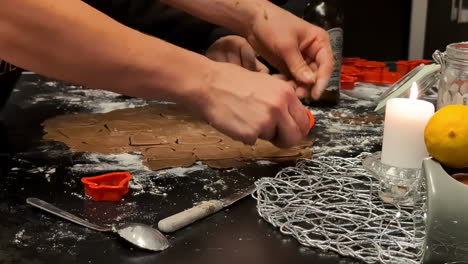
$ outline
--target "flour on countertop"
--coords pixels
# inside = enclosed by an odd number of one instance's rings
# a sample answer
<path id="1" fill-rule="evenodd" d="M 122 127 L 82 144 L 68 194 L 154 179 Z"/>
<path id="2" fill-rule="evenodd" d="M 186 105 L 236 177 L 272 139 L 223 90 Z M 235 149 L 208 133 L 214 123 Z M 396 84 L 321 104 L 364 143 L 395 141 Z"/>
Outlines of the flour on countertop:
<path id="1" fill-rule="evenodd" d="M 115 171 L 146 171 L 150 170 L 145 166 L 143 164 L 140 158 L 140 155 L 136 153 L 134 154 L 129 153 L 105 155 L 96 153 L 85 153 L 82 158 L 83 159 L 75 163 L 71 169 L 72 172 L 92 172 Z"/>
<path id="2" fill-rule="evenodd" d="M 27 170 L 27 172 L 35 174 L 43 174 L 48 183 L 49 182 L 51 181 L 51 175 L 56 173 L 56 168 L 50 167 L 34 167 L 34 168 Z M 15 167 L 9 170 L 13 172 L 21 170 L 20 169 Z"/>
<path id="3" fill-rule="evenodd" d="M 25 229 L 22 229 L 16 233 L 13 242 L 14 243 L 18 245 L 28 246 L 26 245 L 28 244 L 23 243 L 24 237 L 24 235 Z"/>
<path id="4" fill-rule="evenodd" d="M 28 226 L 22 229 L 16 233 L 13 242 L 16 246 L 25 248 L 34 245 L 38 245 L 35 249 L 39 252 L 53 252 L 61 254 L 65 253 L 65 252 L 71 255 L 76 255 L 76 244 L 72 246 L 66 245 L 65 241 L 71 241 L 78 242 L 86 240 L 89 234 L 93 232 L 86 228 L 78 226 L 72 223 L 64 222 L 60 220 L 56 223 L 57 219 L 53 218 L 54 224 L 49 227 L 49 232 L 41 233 L 37 233 L 33 231 L 36 227 Z M 45 221 L 51 221 L 50 217 L 41 215 L 41 218 Z"/>
<path id="5" fill-rule="evenodd" d="M 66 168 L 59 167 L 60 173 L 53 167 L 40 165 L 25 158 L 17 158 L 14 167 L 10 169 L 11 177 L 15 177 L 25 171 L 44 177 L 45 181 L 64 185 L 64 197 L 79 201 L 78 205 L 70 208 L 71 212 L 92 222 L 106 225 L 138 220 L 150 224 L 160 217 L 159 212 L 174 205 L 176 192 L 171 192 L 176 188 L 186 188 L 193 191 L 189 200 L 194 203 L 222 196 L 237 178 L 251 177 L 236 169 L 229 170 L 233 176 L 221 178 L 217 172 L 202 163 L 198 163 L 191 167 L 151 171 L 143 164 L 140 153 L 130 153 L 107 155 L 92 153 L 81 154 L 72 152 L 62 146 L 48 142 L 37 148 L 51 159 L 58 160 L 66 156 Z M 332 117 L 330 111 L 339 112 L 339 117 L 347 119 L 352 118 L 359 112 L 370 111 L 375 99 L 383 89 L 361 87 L 348 96 L 343 93 L 343 104 L 332 109 L 320 108 L 311 108 L 312 113 L 316 116 L 316 127 L 313 133 L 320 138 L 313 146 L 314 155 L 334 155 L 338 153 L 356 153 L 356 151 L 368 151 L 382 141 L 383 124 L 352 124 Z M 119 109 L 143 106 L 149 103 L 140 99 L 124 97 L 116 93 L 100 90 L 96 90 L 74 85 L 66 85 L 60 82 L 46 81 L 29 85 L 41 85 L 45 91 L 30 99 L 23 107 L 32 107 L 36 104 L 46 104 L 57 105 L 61 108 L 66 108 L 68 112 L 83 112 L 102 113 Z M 112 235 L 96 232 L 56 218 L 45 213 L 40 216 L 39 227 L 26 224 L 17 232 L 12 235 L 11 241 L 19 247 L 29 247 L 37 244 L 37 251 L 76 255 L 79 244 L 89 239 L 102 240 L 112 239 Z M 104 210 L 85 195 L 80 181 L 81 177 L 93 176 L 114 171 L 129 171 L 133 177 L 130 183 L 130 194 L 126 196 L 111 209 Z M 155 195 L 162 198 L 154 199 L 158 204 L 151 204 L 152 210 L 141 211 L 142 205 L 140 199 L 146 199 L 147 195 Z M 255 163 L 264 167 L 275 163 L 271 161 L 260 160 Z M 45 232 L 36 232 L 49 227 L 53 227 Z M 200 190 L 189 189 L 194 186 L 200 186 Z M 76 241 L 70 247 L 68 241 Z"/>
<path id="6" fill-rule="evenodd" d="M 88 173 L 92 173 L 97 175 L 100 173 L 105 173 L 113 171 L 129 171 L 132 175 L 132 179 L 130 182 L 129 187 L 133 190 L 132 195 L 139 195 L 145 193 L 166 196 L 166 190 L 171 186 L 157 186 L 154 181 L 154 179 L 166 177 L 187 177 L 193 173 L 199 171 L 203 171 L 209 169 L 208 166 L 200 162 L 190 167 L 185 168 L 181 167 L 156 171 L 149 170 L 143 163 L 139 154 L 135 153 L 114 154 L 108 155 L 93 153 L 87 153 L 73 165 L 70 172 L 82 175 Z M 214 190 L 209 188 L 205 190 Z"/>
<path id="7" fill-rule="evenodd" d="M 229 187 L 225 184 L 227 183 L 223 180 L 221 178 L 220 180 L 213 182 L 210 183 L 203 186 L 203 189 L 206 190 L 207 190 L 213 193 L 217 193 L 222 190 L 225 190 Z"/>
<path id="8" fill-rule="evenodd" d="M 256 164 L 264 166 L 268 166 L 274 164 L 275 164 L 275 162 L 267 160 L 258 160 L 257 162 L 256 160 Z"/>
<path id="9" fill-rule="evenodd" d="M 370 114 L 375 114 L 372 110 L 376 104 L 375 101 L 388 87 L 380 87 L 370 84 L 360 83 L 357 87 L 352 90 L 343 90 L 341 94 L 342 100 L 341 105 L 327 110 L 323 108 L 312 108 L 311 110 L 316 118 L 316 123 L 315 134 L 321 139 L 314 143 L 313 148 L 314 155 L 332 155 L 357 153 L 360 151 L 370 152 L 382 142 L 383 128 L 382 123 L 352 124 L 348 121 L 357 117 L 356 113 L 366 114 L 366 110 Z"/>
<path id="10" fill-rule="evenodd" d="M 46 81 L 48 82 L 37 83 L 31 82 L 30 85 L 41 85 L 46 88 L 54 89 L 52 94 L 48 89 L 38 94 L 28 100 L 22 107 L 27 108 L 40 103 L 55 104 L 57 108 L 68 107 L 84 108 L 86 112 L 97 113 L 105 113 L 120 109 L 134 108 L 148 105 L 147 101 L 142 99 L 126 97 L 116 93 L 108 91 L 95 89 L 90 89 L 83 86 L 71 85 L 56 81 Z"/>
<path id="11" fill-rule="evenodd" d="M 163 176 L 168 176 L 185 177 L 189 175 L 190 173 L 204 170 L 208 168 L 208 166 L 200 162 L 197 162 L 194 166 L 188 167 L 187 168 L 181 167 L 169 169 L 161 170 L 157 172 L 158 175 Z"/>

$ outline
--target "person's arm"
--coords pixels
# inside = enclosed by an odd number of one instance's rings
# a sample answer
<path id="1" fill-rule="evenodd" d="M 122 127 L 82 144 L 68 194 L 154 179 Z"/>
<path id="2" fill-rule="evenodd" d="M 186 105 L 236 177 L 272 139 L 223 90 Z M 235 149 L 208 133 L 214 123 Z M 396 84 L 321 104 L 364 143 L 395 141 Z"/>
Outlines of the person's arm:
<path id="1" fill-rule="evenodd" d="M 52 0 L 22 0 L 18 1 L 0 0 L 0 58 L 19 66 L 45 75 L 97 88 L 110 90 L 127 95 L 162 100 L 180 101 L 189 96 L 194 96 L 193 91 L 197 86 L 201 86 L 202 76 L 208 74 L 210 61 L 202 56 L 141 33 L 120 24 L 79 0 L 58 1 Z"/>
<path id="2" fill-rule="evenodd" d="M 211 22 L 231 29 L 244 36 L 259 54 L 284 74 L 292 76 L 301 86 L 298 90 L 298 96 L 304 96 L 310 92 L 309 86 L 313 85 L 311 96 L 317 100 L 328 82 L 333 66 L 333 57 L 327 32 L 322 29 L 307 22 L 278 7 L 266 0 L 198 0 L 194 1 L 178 0 L 161 0 L 169 4 Z"/>
<path id="3" fill-rule="evenodd" d="M 155 38 L 143 34 L 122 25 L 78 0 L 57 1 L 53 0 L 0 0 L 0 58 L 14 64 L 41 74 L 96 88 L 106 89 L 127 95 L 153 99 L 167 100 L 182 103 L 201 113 L 205 119 L 221 131 L 234 138 L 252 145 L 259 138 L 269 140 L 281 147 L 287 147 L 299 143 L 308 131 L 308 119 L 299 100 L 295 96 L 293 88 L 289 83 L 274 78 L 266 74 L 252 72 L 227 63 L 214 62 L 203 56 L 177 47 Z"/>

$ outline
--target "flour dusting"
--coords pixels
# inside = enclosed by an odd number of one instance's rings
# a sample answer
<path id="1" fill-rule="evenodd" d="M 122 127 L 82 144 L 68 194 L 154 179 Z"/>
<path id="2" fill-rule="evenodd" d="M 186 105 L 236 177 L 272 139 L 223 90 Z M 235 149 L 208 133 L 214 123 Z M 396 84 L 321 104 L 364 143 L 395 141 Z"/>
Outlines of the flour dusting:
<path id="1" fill-rule="evenodd" d="M 132 196 L 134 196 L 146 193 L 151 194 L 165 196 L 167 195 L 166 191 L 173 187 L 167 186 L 161 186 L 156 184 L 154 180 L 159 178 L 176 177 L 186 177 L 196 172 L 207 170 L 208 166 L 200 162 L 190 167 L 185 168 L 181 167 L 156 171 L 149 170 L 143 163 L 141 159 L 141 155 L 137 153 L 130 153 L 106 155 L 94 153 L 85 153 L 80 160 L 75 161 L 75 163 L 71 168 L 72 173 L 82 175 L 92 173 L 96 175 L 113 171 L 126 171 L 132 173 L 132 180 L 130 181 L 129 188 L 133 190 Z"/>
<path id="2" fill-rule="evenodd" d="M 158 171 L 158 175 L 163 176 L 168 176 L 185 177 L 190 174 L 197 171 L 202 171 L 208 168 L 208 166 L 201 163 L 202 162 L 197 162 L 194 166 L 188 167 L 186 168 L 182 167 L 167 169 Z"/>
<path id="3" fill-rule="evenodd" d="M 256 164 L 264 166 L 267 166 L 275 164 L 275 162 L 267 160 L 259 160 L 255 162 L 257 163 Z"/>
<path id="4" fill-rule="evenodd" d="M 14 237 L 13 243 L 20 245 L 27 246 L 26 242 L 25 244 L 24 241 L 24 237 L 25 239 L 24 235 L 25 229 L 22 229 L 15 234 L 15 239 Z"/>
<path id="5" fill-rule="evenodd" d="M 64 108 L 62 107 L 83 109 L 84 107 L 85 112 L 98 113 L 105 113 L 121 109 L 140 107 L 148 105 L 148 102 L 142 99 L 126 97 L 116 93 L 108 91 L 95 89 L 90 89 L 83 86 L 72 85 L 57 81 L 48 81 L 40 83 L 31 83 L 31 85 L 40 85 L 45 88 L 39 93 L 25 102 L 22 107 L 27 108 L 39 104 L 52 104 L 59 108 Z M 83 110 L 78 111 L 83 113 Z"/>
<path id="6" fill-rule="evenodd" d="M 85 228 L 77 226 L 71 223 L 60 221 L 58 223 L 56 218 L 52 219 L 47 216 L 41 215 L 43 223 L 54 221 L 54 223 L 48 228 L 48 232 L 44 232 L 38 233 L 33 230 L 38 227 L 27 226 L 16 233 L 13 242 L 16 246 L 24 248 L 29 248 L 33 245 L 37 245 L 35 249 L 39 252 L 52 252 L 60 254 L 67 253 L 71 255 L 77 255 L 77 245 L 76 243 L 87 239 L 89 234 L 95 232 Z M 74 242 L 72 246 L 68 244 L 73 241 Z"/>
<path id="7" fill-rule="evenodd" d="M 149 169 L 145 166 L 143 164 L 139 154 L 133 154 L 129 153 L 105 155 L 96 153 L 87 153 L 83 155 L 82 160 L 72 166 L 71 171 L 74 172 L 79 172 L 83 173 L 92 172 L 117 171 L 149 171 Z"/>

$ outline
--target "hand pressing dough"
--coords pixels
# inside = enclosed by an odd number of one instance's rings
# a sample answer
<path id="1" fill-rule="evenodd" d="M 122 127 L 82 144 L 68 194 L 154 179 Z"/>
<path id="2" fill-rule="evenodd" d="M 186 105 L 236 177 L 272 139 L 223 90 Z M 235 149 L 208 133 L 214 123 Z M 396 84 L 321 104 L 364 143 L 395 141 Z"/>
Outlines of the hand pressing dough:
<path id="1" fill-rule="evenodd" d="M 75 151 L 84 152 L 94 152 L 106 154 L 130 152 L 140 152 L 145 165 L 153 170 L 192 165 L 197 161 L 202 161 L 212 168 L 226 168 L 239 167 L 251 160 L 264 159 L 281 162 L 294 162 L 299 159 L 311 157 L 310 147 L 313 141 L 307 140 L 299 145 L 290 149 L 280 149 L 265 140 L 259 140 L 253 147 L 234 140 L 224 135 L 199 118 L 190 115 L 191 112 L 173 104 L 159 104 L 138 108 L 117 110 L 112 112 L 101 114 L 81 114 L 60 116 L 47 120 L 43 123 L 45 132 L 44 139 L 63 142 Z"/>

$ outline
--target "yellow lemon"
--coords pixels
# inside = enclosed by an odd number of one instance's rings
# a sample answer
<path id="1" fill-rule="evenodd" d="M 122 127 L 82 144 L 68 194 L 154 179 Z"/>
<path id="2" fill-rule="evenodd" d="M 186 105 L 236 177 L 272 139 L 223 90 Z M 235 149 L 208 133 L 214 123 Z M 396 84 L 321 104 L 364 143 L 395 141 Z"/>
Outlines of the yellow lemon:
<path id="1" fill-rule="evenodd" d="M 446 166 L 454 168 L 464 168 L 468 167 L 468 106 L 460 105 L 448 105 L 437 111 L 429 121 L 425 129 L 424 136 L 427 149 L 431 156 Z"/>

